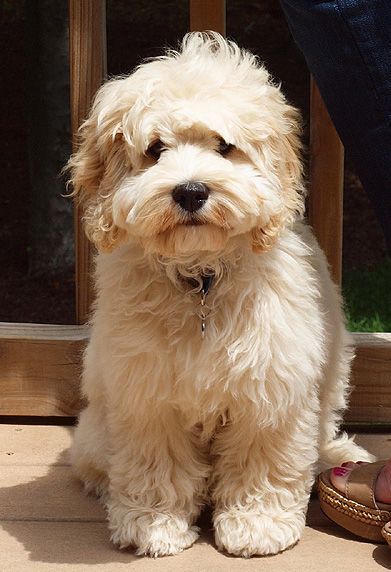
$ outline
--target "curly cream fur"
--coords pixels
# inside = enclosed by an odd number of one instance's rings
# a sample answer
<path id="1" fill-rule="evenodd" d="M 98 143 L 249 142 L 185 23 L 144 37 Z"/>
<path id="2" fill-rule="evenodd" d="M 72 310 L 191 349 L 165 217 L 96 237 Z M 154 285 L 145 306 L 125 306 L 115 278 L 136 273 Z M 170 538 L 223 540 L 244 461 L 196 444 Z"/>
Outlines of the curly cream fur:
<path id="1" fill-rule="evenodd" d="M 74 468 L 89 490 L 96 490 L 105 503 L 113 542 L 122 547 L 134 546 L 139 554 L 159 555 L 174 554 L 191 545 L 198 536 L 194 522 L 204 502 L 213 503 L 217 547 L 236 555 L 275 554 L 298 541 L 303 530 L 308 499 L 317 463 L 327 467 L 347 460 L 370 459 L 370 455 L 344 436 L 337 436 L 341 413 L 345 407 L 352 350 L 344 325 L 339 295 L 329 276 L 326 261 L 309 228 L 301 221 L 304 206 L 298 116 L 254 56 L 216 34 L 194 34 L 185 37 L 181 52 L 170 52 L 139 67 L 131 76 L 112 80 L 99 89 L 90 116 L 81 128 L 80 148 L 70 162 L 74 193 L 84 207 L 86 231 L 100 252 L 96 260 L 96 301 L 92 320 L 92 335 L 84 359 L 83 392 L 89 400 L 76 431 L 72 455 Z M 172 188 L 185 181 L 202 181 L 211 191 L 205 205 L 191 217 L 172 200 Z M 199 311 L 201 275 L 210 273 L 216 275 L 207 299 L 208 314 L 205 340 L 201 340 Z M 147 148 L 159 138 L 166 147 L 157 162 L 148 156 Z M 219 136 L 234 146 L 225 158 L 218 153 Z"/>

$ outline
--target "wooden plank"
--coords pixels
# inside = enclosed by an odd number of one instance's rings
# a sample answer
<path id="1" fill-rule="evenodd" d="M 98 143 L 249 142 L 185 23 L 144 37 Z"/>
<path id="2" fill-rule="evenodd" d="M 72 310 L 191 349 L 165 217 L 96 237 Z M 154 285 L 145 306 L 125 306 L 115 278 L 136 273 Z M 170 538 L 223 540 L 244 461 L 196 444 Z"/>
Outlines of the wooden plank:
<path id="1" fill-rule="evenodd" d="M 356 333 L 354 337 L 356 345 L 356 356 L 353 366 L 352 384 L 354 388 L 350 400 L 350 408 L 345 418 L 347 422 L 372 423 L 391 423 L 391 333 Z"/>
<path id="2" fill-rule="evenodd" d="M 79 395 L 79 386 L 82 352 L 88 340 L 88 326 L 68 326 L 25 324 L 4 324 L 0 325 L 0 415 L 72 416 L 77 415 L 82 405 Z M 357 350 L 353 370 L 352 383 L 354 387 L 350 400 L 350 408 L 345 418 L 347 422 L 370 423 L 391 423 L 391 334 L 363 334 L 354 334 Z"/>
<path id="3" fill-rule="evenodd" d="M 341 284 L 342 272 L 343 188 L 344 158 L 343 146 L 333 125 L 315 82 L 311 79 L 311 108 L 310 131 L 310 185 L 309 208 L 309 219 L 320 245 L 324 251 L 329 262 L 333 279 L 337 284 Z"/>
<path id="4" fill-rule="evenodd" d="M 70 59 L 71 117 L 74 149 L 77 141 L 76 133 L 81 123 L 87 116 L 93 97 L 106 74 L 106 40 L 105 17 L 105 0 L 69 0 Z M 91 260 L 91 247 L 84 233 L 82 226 L 80 209 L 75 205 L 74 217 L 76 269 L 76 320 L 78 324 L 86 322 L 92 299 L 92 292 L 90 276 Z"/>
<path id="5" fill-rule="evenodd" d="M 31 324 L 12 324 L 2 323 L 0 327 L 0 415 L 61 416 L 75 416 L 82 407 L 79 392 L 82 351 L 88 338 L 88 330 L 86 326 L 66 326 Z"/>
<path id="6" fill-rule="evenodd" d="M 190 31 L 204 31 L 211 30 L 216 31 L 223 35 L 226 33 L 226 15 L 225 0 L 190 0 Z"/>

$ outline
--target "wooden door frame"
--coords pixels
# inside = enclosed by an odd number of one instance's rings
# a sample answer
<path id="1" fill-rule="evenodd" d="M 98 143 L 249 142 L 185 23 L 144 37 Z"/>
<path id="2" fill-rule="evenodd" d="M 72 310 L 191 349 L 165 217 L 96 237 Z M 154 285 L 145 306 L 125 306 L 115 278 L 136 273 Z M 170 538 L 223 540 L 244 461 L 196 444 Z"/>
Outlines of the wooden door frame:
<path id="1" fill-rule="evenodd" d="M 75 213 L 76 285 L 76 325 L 65 326 L 34 324 L 16 324 L 0 323 L 0 415 L 76 416 L 80 409 L 79 384 L 82 352 L 88 340 L 88 328 L 85 324 L 91 302 L 91 248 L 82 230 L 81 213 L 76 205 Z M 341 280 L 342 234 L 343 149 L 314 82 L 311 84 L 311 165 L 310 169 L 311 189 L 309 212 L 314 231 L 329 261 L 333 277 L 338 284 Z M 105 77 L 106 63 L 105 0 L 69 0 L 71 91 L 71 110 L 73 139 L 75 143 L 77 128 L 87 115 L 93 96 Z M 357 352 L 353 368 L 353 389 L 347 420 L 356 422 L 389 423 L 391 419 L 391 333 L 354 334 Z M 189 0 L 190 12 L 190 30 L 215 30 L 225 34 L 225 0 Z"/>

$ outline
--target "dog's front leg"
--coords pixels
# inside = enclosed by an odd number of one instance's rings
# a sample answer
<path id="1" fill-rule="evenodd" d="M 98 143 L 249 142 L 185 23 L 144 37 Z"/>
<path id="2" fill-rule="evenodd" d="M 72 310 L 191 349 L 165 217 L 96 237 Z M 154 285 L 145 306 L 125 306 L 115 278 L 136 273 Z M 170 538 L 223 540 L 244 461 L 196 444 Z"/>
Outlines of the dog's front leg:
<path id="1" fill-rule="evenodd" d="M 305 518 L 317 455 L 317 417 L 309 411 L 292 413 L 275 429 L 261 427 L 249 411 L 235 419 L 217 435 L 213 445 L 215 464 L 212 475 L 212 497 L 215 505 L 214 520 L 216 543 L 219 548 L 237 556 L 244 556 L 275 554 L 288 548 L 299 540 L 305 525 Z"/>
<path id="2" fill-rule="evenodd" d="M 138 555 L 162 556 L 177 553 L 192 545 L 198 536 L 197 528 L 192 525 L 199 511 L 203 499 L 209 468 L 204 461 L 195 435 L 185 431 L 180 421 L 179 413 L 168 407 L 150 405 L 135 412 L 124 416 L 122 411 L 111 418 L 112 453 L 109 473 L 110 481 L 109 498 L 107 504 L 109 524 L 112 533 L 111 538 L 113 542 L 121 547 L 134 546 Z"/>

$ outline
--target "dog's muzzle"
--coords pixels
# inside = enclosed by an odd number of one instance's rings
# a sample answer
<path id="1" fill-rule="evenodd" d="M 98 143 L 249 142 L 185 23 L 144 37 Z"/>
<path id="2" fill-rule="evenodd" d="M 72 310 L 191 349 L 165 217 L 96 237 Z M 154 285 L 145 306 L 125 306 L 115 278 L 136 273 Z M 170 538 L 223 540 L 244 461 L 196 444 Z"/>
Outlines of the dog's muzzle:
<path id="1" fill-rule="evenodd" d="M 204 205 L 208 198 L 210 192 L 207 186 L 200 182 L 190 182 L 192 181 L 180 184 L 175 187 L 172 192 L 172 196 L 175 202 L 180 205 L 182 209 L 192 213 L 200 209 Z"/>

